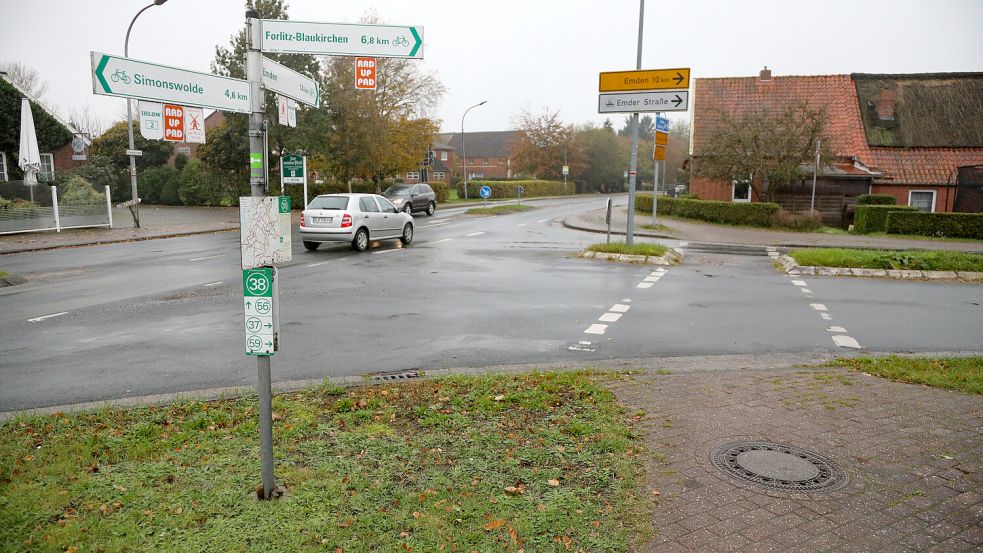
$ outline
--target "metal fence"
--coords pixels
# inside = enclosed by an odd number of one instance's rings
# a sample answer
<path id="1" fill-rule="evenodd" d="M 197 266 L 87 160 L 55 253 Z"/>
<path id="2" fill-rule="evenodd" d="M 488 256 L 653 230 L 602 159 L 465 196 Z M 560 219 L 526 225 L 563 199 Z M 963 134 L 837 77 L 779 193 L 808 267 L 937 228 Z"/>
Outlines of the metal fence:
<path id="1" fill-rule="evenodd" d="M 59 232 L 63 229 L 97 227 L 112 227 L 112 212 L 109 186 L 105 186 L 105 202 L 100 200 L 96 203 L 74 203 L 59 206 L 57 186 L 37 185 L 31 190 L 20 181 L 13 181 L 0 185 L 0 197 L 10 200 L 28 200 L 24 202 L 16 202 L 12 205 L 0 208 L 0 234 L 9 234 L 55 230 Z"/>

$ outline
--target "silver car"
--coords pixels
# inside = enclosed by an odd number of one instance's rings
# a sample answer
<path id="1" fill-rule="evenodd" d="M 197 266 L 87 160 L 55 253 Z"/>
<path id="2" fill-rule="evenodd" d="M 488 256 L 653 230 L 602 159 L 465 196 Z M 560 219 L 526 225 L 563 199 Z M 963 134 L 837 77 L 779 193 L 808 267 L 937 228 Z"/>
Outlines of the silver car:
<path id="1" fill-rule="evenodd" d="M 302 213 L 299 230 L 304 246 L 309 250 L 316 250 L 321 243 L 334 242 L 349 242 L 356 251 L 365 251 L 373 240 L 398 239 L 405 245 L 409 245 L 413 240 L 414 228 L 412 215 L 399 211 L 387 198 L 373 194 L 328 194 L 315 197 Z"/>

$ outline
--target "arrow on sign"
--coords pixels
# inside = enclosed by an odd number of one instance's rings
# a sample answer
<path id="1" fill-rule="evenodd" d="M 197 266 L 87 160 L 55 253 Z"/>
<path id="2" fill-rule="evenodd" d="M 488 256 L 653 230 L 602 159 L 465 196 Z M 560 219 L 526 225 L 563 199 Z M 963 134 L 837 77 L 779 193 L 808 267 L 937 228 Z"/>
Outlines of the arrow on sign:
<path id="1" fill-rule="evenodd" d="M 422 39 L 418 33 L 415 27 L 410 27 L 410 31 L 415 41 L 415 43 L 409 55 L 410 57 L 414 57 L 419 49 L 422 45 Z"/>
<path id="2" fill-rule="evenodd" d="M 681 73 L 677 71 L 676 76 L 673 80 L 674 80 L 677 86 L 679 86 L 685 79 L 685 78 Z"/>
<path id="3" fill-rule="evenodd" d="M 676 93 L 674 101 L 673 99 L 674 106 L 678 108 L 683 101 L 683 99 L 677 94 Z"/>
<path id="4" fill-rule="evenodd" d="M 245 305 L 246 305 L 247 308 L 251 308 L 252 307 L 252 303 L 251 301 L 247 301 Z"/>
<path id="5" fill-rule="evenodd" d="M 272 328 L 272 324 L 268 323 L 264 326 L 267 328 Z"/>

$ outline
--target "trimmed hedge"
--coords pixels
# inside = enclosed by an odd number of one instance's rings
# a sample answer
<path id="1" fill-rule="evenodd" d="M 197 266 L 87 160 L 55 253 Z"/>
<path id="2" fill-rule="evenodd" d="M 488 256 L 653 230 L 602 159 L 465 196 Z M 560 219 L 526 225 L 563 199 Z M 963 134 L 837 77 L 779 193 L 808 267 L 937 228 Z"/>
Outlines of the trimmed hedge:
<path id="1" fill-rule="evenodd" d="M 893 196 L 885 194 L 862 194 L 857 197 L 857 205 L 896 205 L 896 198 Z"/>
<path id="2" fill-rule="evenodd" d="M 953 237 L 983 239 L 983 213 L 929 213 L 917 211 L 906 211 L 888 213 L 886 223 L 886 232 L 893 234 L 909 234 L 940 237 Z"/>
<path id="3" fill-rule="evenodd" d="M 443 182 L 438 182 L 432 181 L 427 183 L 433 190 L 436 196 L 436 201 L 439 203 L 443 203 L 448 201 L 449 195 L 449 188 L 447 184 Z"/>
<path id="4" fill-rule="evenodd" d="M 775 203 L 734 203 L 730 202 L 675 198 L 660 195 L 658 199 L 658 213 L 661 214 L 725 224 L 744 225 L 760 227 L 771 227 L 775 216 L 781 207 Z M 652 213 L 652 194 L 638 194 L 636 198 L 636 210 Z"/>
<path id="5" fill-rule="evenodd" d="M 859 233 L 886 232 L 887 228 L 887 221 L 888 213 L 898 211 L 917 211 L 917 208 L 907 206 L 885 205 L 858 205 L 855 211 L 854 228 L 854 232 Z"/>
<path id="6" fill-rule="evenodd" d="M 523 197 L 535 197 L 564 195 L 564 183 L 560 181 L 534 180 L 505 180 L 501 181 L 483 180 L 469 180 L 468 185 L 468 198 L 480 198 L 479 189 L 483 186 L 489 186 L 492 191 L 491 199 L 513 199 L 517 197 L 516 188 L 521 185 L 524 189 Z M 463 181 L 457 185 L 458 198 L 465 198 Z M 567 185 L 567 194 L 573 194 L 576 189 L 575 183 L 571 181 Z"/>

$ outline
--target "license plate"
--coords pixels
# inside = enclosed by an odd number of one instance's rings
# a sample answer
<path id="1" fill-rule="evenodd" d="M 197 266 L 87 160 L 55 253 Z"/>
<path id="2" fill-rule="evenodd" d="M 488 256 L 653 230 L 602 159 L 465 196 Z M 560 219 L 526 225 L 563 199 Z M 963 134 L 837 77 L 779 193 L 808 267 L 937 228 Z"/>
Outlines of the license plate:
<path id="1" fill-rule="evenodd" d="M 316 224 L 317 223 L 330 223 L 333 221 L 333 217 L 312 217 L 312 222 Z"/>

